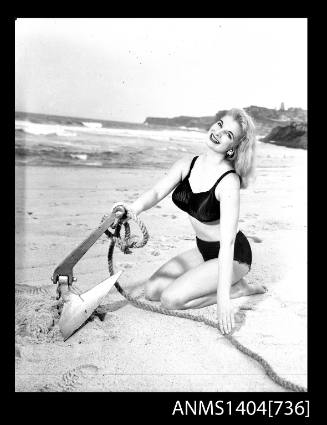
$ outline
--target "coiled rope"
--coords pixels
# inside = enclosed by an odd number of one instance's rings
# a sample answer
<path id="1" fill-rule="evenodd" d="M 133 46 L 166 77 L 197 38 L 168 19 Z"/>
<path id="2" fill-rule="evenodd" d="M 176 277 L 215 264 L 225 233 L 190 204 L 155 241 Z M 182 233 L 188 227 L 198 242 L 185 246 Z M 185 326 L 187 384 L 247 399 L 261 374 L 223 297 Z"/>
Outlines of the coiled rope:
<path id="1" fill-rule="evenodd" d="M 127 221 L 120 224 L 119 221 L 115 226 L 115 232 L 113 233 L 108 230 L 104 233 L 109 237 L 108 262 L 108 266 L 110 275 L 114 275 L 113 262 L 112 258 L 114 249 L 116 243 L 124 253 L 131 253 L 130 248 L 138 248 L 142 247 L 147 243 L 149 236 L 148 232 L 144 224 L 135 214 L 132 210 L 128 210 L 124 207 L 127 211 L 127 219 L 131 219 L 137 223 L 142 233 L 142 239 L 138 241 L 132 239 L 130 233 L 130 227 Z M 279 376 L 273 369 L 268 362 L 255 352 L 246 347 L 238 341 L 235 337 L 230 334 L 223 334 L 224 337 L 241 352 L 255 360 L 261 365 L 270 379 L 281 387 L 294 392 L 307 392 L 306 388 L 291 382 Z M 122 296 L 137 308 L 170 316 L 173 316 L 205 323 L 207 325 L 219 330 L 217 323 L 202 316 L 195 315 L 175 310 L 170 310 L 141 301 L 128 294 L 120 285 L 117 280 L 115 287 Z M 123 223 L 125 230 L 124 240 L 120 237 L 120 230 Z M 104 215 L 102 222 L 106 217 Z"/>

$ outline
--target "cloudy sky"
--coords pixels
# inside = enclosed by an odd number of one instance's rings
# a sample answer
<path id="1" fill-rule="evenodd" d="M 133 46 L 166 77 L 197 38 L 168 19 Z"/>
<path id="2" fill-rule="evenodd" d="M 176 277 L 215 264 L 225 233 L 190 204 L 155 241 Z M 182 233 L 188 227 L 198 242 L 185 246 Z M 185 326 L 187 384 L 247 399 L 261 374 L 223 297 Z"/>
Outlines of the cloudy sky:
<path id="1" fill-rule="evenodd" d="M 256 105 L 274 108 L 284 102 L 286 107 L 301 107 L 307 109 L 307 20 L 303 18 L 81 18 L 17 18 L 15 25 L 15 81 L 15 110 L 21 111 L 135 122 L 143 122 L 147 116 L 171 117 L 181 115 L 202 116 L 213 115 L 220 109 Z"/>

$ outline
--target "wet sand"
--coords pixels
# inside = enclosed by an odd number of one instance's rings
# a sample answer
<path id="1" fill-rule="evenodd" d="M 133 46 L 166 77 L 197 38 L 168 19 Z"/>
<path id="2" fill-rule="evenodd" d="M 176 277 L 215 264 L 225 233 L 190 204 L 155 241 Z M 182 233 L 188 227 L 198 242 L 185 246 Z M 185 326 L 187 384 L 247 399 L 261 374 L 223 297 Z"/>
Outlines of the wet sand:
<path id="1" fill-rule="evenodd" d="M 16 166 L 16 391 L 129 391 L 208 392 L 241 391 L 286 391 L 269 379 L 257 363 L 238 351 L 215 330 L 201 323 L 140 310 L 131 305 L 113 288 L 104 301 L 103 315 L 95 315 L 77 332 L 65 342 L 56 330 L 55 285 L 51 284 L 50 277 L 58 263 L 96 227 L 115 201 L 131 202 L 161 177 L 166 169 L 111 168 Z M 253 265 L 248 277 L 249 281 L 263 283 L 270 290 L 265 294 L 232 300 L 238 310 L 238 329 L 234 334 L 243 344 L 264 357 L 281 376 L 303 386 L 307 386 L 307 292 L 306 161 L 306 152 L 277 146 L 260 144 L 257 182 L 253 187 L 241 192 L 240 228 L 249 238 L 253 252 Z M 143 299 L 143 281 L 172 256 L 194 246 L 194 237 L 185 213 L 177 209 L 169 196 L 158 205 L 140 216 L 149 230 L 150 240 L 144 248 L 134 250 L 132 255 L 124 255 L 116 248 L 114 256 L 114 269 L 123 271 L 120 281 L 122 287 Z M 107 256 L 107 238 L 103 235 L 74 268 L 78 288 L 85 291 L 108 277 Z M 215 320 L 215 305 L 189 312 Z M 132 223 L 132 233 L 139 233 L 137 227 Z"/>

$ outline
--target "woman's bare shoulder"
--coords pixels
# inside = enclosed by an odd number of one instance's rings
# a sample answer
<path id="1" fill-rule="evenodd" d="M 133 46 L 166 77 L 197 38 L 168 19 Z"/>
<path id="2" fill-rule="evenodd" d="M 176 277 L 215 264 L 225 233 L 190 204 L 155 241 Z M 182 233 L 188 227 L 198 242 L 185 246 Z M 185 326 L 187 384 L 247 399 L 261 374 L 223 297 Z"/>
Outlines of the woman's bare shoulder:
<path id="1" fill-rule="evenodd" d="M 183 157 L 177 160 L 173 165 L 173 167 L 175 167 L 180 170 L 181 174 L 184 179 L 189 172 L 192 160 L 193 160 L 194 156 L 183 156 Z"/>
<path id="2" fill-rule="evenodd" d="M 239 177 L 237 173 L 233 172 L 234 173 L 229 173 L 222 178 L 222 179 L 217 186 L 215 192 L 216 197 L 219 201 L 224 194 L 231 194 L 232 192 L 237 193 L 240 191 L 240 181 Z"/>

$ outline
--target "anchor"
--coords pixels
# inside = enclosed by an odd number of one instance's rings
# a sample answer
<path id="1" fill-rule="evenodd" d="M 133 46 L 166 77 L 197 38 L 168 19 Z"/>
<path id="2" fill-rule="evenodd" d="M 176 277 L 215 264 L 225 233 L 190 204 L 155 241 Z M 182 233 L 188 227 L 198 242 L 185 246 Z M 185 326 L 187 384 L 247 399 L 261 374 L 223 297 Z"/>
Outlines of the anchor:
<path id="1" fill-rule="evenodd" d="M 77 329 L 81 327 L 99 305 L 104 298 L 121 275 L 122 271 L 117 272 L 83 294 L 78 294 L 73 287 L 73 282 L 77 282 L 77 278 L 73 276 L 73 269 L 76 264 L 83 256 L 104 233 L 111 236 L 115 235 L 109 229 L 116 229 L 120 227 L 120 221 L 127 217 L 127 210 L 122 206 L 116 206 L 108 218 L 107 216 L 98 227 L 81 243 L 56 267 L 51 278 L 52 282 L 57 285 L 57 300 L 62 298 L 64 304 L 58 324 L 60 331 L 66 341 Z"/>

